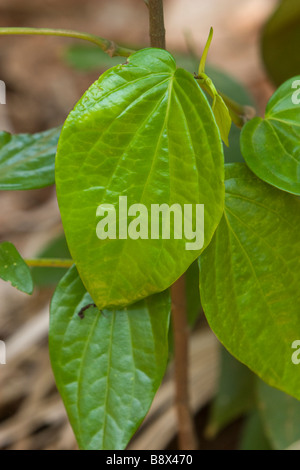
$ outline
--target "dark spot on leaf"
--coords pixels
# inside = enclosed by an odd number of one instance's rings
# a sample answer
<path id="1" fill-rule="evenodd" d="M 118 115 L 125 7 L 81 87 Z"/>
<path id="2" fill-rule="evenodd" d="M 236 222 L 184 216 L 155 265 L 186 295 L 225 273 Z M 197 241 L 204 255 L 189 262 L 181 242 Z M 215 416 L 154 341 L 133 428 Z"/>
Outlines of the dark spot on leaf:
<path id="1" fill-rule="evenodd" d="M 92 303 L 91 303 L 81 308 L 81 309 L 78 313 L 78 317 L 79 315 L 80 319 L 84 319 L 85 315 L 84 314 L 85 311 L 91 307 L 96 307 L 96 304 Z"/>

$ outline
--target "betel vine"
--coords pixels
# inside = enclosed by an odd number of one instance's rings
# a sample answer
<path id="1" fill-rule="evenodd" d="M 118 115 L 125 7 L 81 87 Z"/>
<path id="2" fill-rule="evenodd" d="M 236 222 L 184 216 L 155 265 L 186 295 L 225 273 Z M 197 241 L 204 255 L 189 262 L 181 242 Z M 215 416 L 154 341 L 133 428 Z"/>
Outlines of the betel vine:
<path id="1" fill-rule="evenodd" d="M 300 76 L 292 77 L 280 86 L 269 101 L 264 118 L 255 116 L 251 108 L 240 104 L 217 89 L 206 69 L 206 60 L 212 36 L 212 29 L 198 69 L 194 75 L 177 66 L 171 54 L 165 50 L 165 35 L 162 0 L 148 0 L 151 47 L 134 52 L 98 36 L 66 30 L 23 28 L 0 28 L 0 34 L 28 34 L 65 36 L 91 41 L 113 56 L 118 55 L 128 58 L 125 63 L 109 69 L 89 88 L 70 113 L 62 127 L 30 136 L 1 133 L 0 190 L 32 189 L 56 183 L 58 201 L 65 233 L 72 259 L 56 260 L 24 260 L 10 242 L 0 245 L 0 276 L 28 294 L 34 290 L 29 266 L 61 266 L 70 268 L 57 287 L 51 303 L 49 342 L 51 362 L 57 384 L 80 449 L 124 449 L 147 413 L 165 372 L 169 353 L 168 344 L 171 312 L 175 365 L 176 399 L 181 449 L 196 449 L 197 445 L 189 403 L 187 355 L 188 339 L 186 271 L 197 262 L 202 307 L 211 328 L 229 351 L 265 381 L 299 399 L 300 378 L 291 359 L 291 346 L 300 327 L 300 237 L 300 117 L 299 94 Z M 98 237 L 96 211 L 99 206 L 116 211 L 115 229 L 118 223 L 118 202 L 121 197 L 146 208 L 151 223 L 151 204 L 173 206 L 200 205 L 204 206 L 203 245 L 196 250 L 186 250 L 187 239 L 183 229 L 181 237 L 139 237 L 138 209 L 133 215 L 135 237 Z M 241 127 L 240 146 L 245 162 L 224 164 L 224 144 L 230 148 L 231 140 L 229 133 L 232 126 Z M 9 165 L 18 152 L 18 164 Z"/>

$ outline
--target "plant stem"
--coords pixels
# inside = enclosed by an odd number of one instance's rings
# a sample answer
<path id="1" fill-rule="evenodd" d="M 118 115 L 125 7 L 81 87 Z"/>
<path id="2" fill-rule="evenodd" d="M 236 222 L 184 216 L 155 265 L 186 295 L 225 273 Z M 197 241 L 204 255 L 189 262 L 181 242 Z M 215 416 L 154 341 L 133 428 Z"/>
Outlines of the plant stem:
<path id="1" fill-rule="evenodd" d="M 127 57 L 135 51 L 130 49 L 124 48 L 112 41 L 92 34 L 70 30 L 60 29 L 38 28 L 16 27 L 0 27 L 0 35 L 38 35 L 55 36 L 66 37 L 85 40 L 93 43 L 100 47 L 104 52 L 108 53 L 111 57 L 118 56 L 122 56 Z"/>
<path id="2" fill-rule="evenodd" d="M 171 287 L 172 311 L 172 322 L 174 338 L 174 357 L 175 379 L 175 402 L 178 422 L 179 448 L 182 450 L 192 450 L 197 448 L 197 443 L 189 400 L 188 373 L 188 354 L 189 334 L 187 320 L 185 277 L 183 274 Z M 165 34 L 163 8 L 163 0 L 149 0 L 149 9 L 150 39 L 151 47 L 156 47 L 165 49 Z"/>
<path id="3" fill-rule="evenodd" d="M 148 0 L 149 13 L 149 17 L 150 39 L 151 47 L 154 47 L 164 49 L 166 48 L 165 37 L 164 17 L 163 10 L 163 0 Z"/>
<path id="4" fill-rule="evenodd" d="M 41 258 L 37 259 L 26 259 L 24 260 L 28 266 L 33 267 L 46 267 L 65 268 L 70 268 L 74 263 L 72 259 L 67 259 L 47 258 Z"/>
<path id="5" fill-rule="evenodd" d="M 186 293 L 185 275 L 183 275 L 171 286 L 172 312 L 172 322 L 174 338 L 174 347 L 175 351 L 174 358 L 175 380 L 176 407 L 179 431 L 179 450 L 193 450 L 197 449 L 197 441 L 192 412 L 190 408 L 188 370 L 188 360 L 189 330 L 187 320 Z"/>

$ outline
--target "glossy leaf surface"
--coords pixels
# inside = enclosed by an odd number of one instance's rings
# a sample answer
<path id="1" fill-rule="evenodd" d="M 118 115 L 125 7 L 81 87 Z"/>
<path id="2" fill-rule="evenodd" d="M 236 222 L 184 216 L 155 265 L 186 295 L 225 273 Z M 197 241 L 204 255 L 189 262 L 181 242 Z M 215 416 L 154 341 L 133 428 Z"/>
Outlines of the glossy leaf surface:
<path id="1" fill-rule="evenodd" d="M 191 74 L 181 69 L 177 69 L 173 58 L 168 52 L 158 49 L 146 49 L 133 54 L 125 65 L 119 65 L 107 71 L 87 91 L 66 120 L 59 143 L 56 164 L 57 195 L 69 249 L 83 282 L 99 308 L 127 305 L 156 292 L 165 290 L 185 271 L 210 241 L 223 212 L 224 194 L 222 144 L 213 114 L 207 100 Z M 152 237 L 151 207 L 155 204 L 180 205 L 182 211 L 185 204 L 204 204 L 204 241 L 187 250 L 187 236 L 174 238 L 172 225 L 169 239 L 160 232 L 158 238 Z M 127 227 L 121 237 L 119 219 L 126 220 L 121 213 L 120 196 L 127 197 L 127 207 L 136 204 L 146 207 L 146 235 L 137 234 L 135 239 L 127 234 Z M 116 214 L 116 238 L 100 239 L 96 232 L 97 225 L 101 219 L 96 214 L 98 206 L 108 205 L 112 217 Z M 137 217 L 128 217 L 127 225 L 131 222 L 137 223 Z"/>
<path id="2" fill-rule="evenodd" d="M 299 198 L 279 190 L 261 181 L 242 164 L 227 165 L 225 213 L 210 245 L 200 257 L 200 289 L 202 306 L 212 329 L 231 354 L 244 363 L 268 383 L 300 399 L 300 376 L 291 359 L 293 351 L 290 346 L 297 338 L 300 327 L 300 289 L 300 262 L 300 202 Z"/>
<path id="3" fill-rule="evenodd" d="M 278 188 L 295 194 L 300 195 L 300 76 L 291 79 L 286 82 L 277 90 L 268 103 L 264 119 L 257 117 L 247 123 L 244 127 L 241 134 L 241 147 L 242 153 L 246 162 L 253 172 L 260 178 Z"/>
<path id="4" fill-rule="evenodd" d="M 73 429 L 81 449 L 124 449 L 148 411 L 166 368 L 168 352 L 167 336 L 168 332 L 170 307 L 169 294 L 165 292 L 144 300 L 123 310 L 105 310 L 101 312 L 96 308 L 91 307 L 80 314 L 81 309 L 93 302 L 80 280 L 76 268 L 72 267 L 60 282 L 51 303 L 49 341 L 51 362 L 57 385 L 64 402 Z"/>
<path id="5" fill-rule="evenodd" d="M 54 167 L 56 150 L 61 128 L 60 127 L 34 134 L 18 134 L 12 135 L 6 132 L 0 132 L 0 190 L 25 190 L 41 188 L 54 184 L 55 180 Z"/>
<path id="6" fill-rule="evenodd" d="M 21 291 L 31 295 L 33 291 L 33 283 L 29 267 L 27 265 L 13 244 L 9 242 L 4 242 L 0 244 L 0 278 L 11 283 L 13 287 L 15 287 Z"/>

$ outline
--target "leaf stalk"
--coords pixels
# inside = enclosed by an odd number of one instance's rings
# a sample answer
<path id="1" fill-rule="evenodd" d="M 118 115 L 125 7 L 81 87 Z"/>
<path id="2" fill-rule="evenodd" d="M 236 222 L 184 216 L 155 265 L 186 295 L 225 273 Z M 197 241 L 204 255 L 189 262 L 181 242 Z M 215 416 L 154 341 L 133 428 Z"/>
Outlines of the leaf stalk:
<path id="1" fill-rule="evenodd" d="M 127 57 L 136 51 L 120 46 L 113 41 L 103 38 L 99 36 L 83 32 L 76 31 L 72 30 L 62 29 L 40 28 L 18 27 L 0 27 L 0 35 L 33 35 L 54 36 L 65 37 L 84 40 L 88 41 L 98 46 L 105 52 L 112 57 L 116 56 L 120 56 Z"/>

